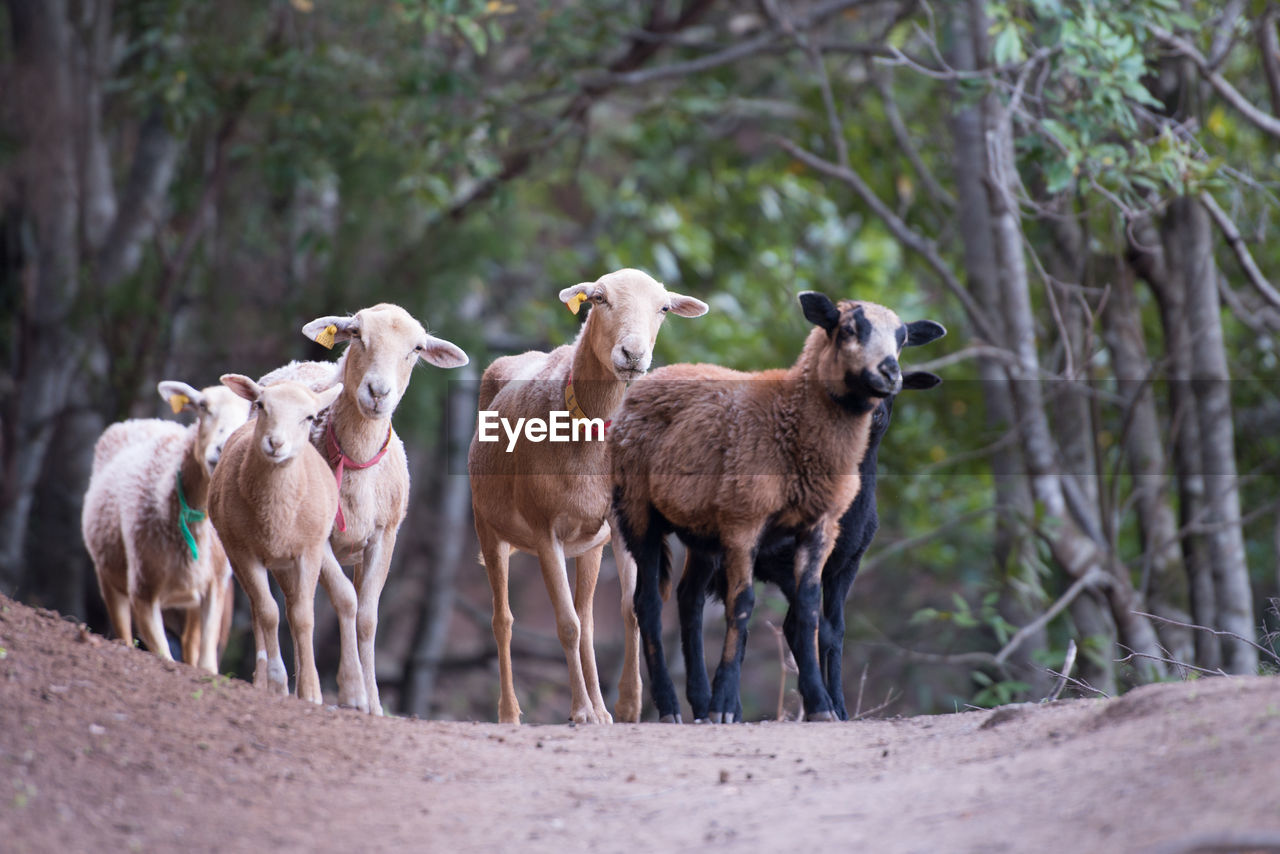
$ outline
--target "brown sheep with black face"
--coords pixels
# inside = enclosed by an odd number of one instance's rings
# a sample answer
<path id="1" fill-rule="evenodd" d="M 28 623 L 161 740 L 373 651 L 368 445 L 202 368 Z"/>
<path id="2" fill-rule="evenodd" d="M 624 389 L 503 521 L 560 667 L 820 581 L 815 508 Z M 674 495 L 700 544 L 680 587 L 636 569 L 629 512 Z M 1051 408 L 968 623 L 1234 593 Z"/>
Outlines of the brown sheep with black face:
<path id="1" fill-rule="evenodd" d="M 661 601 L 669 570 L 663 537 L 673 531 L 687 543 L 724 552 L 727 622 L 724 651 L 712 686 L 711 720 L 731 720 L 737 704 L 739 674 L 747 624 L 753 606 L 752 563 L 764 530 L 795 532 L 796 636 L 810 640 L 794 650 L 807 719 L 832 720 L 835 716 L 818 667 L 818 626 L 821 608 L 821 570 L 837 538 L 839 520 L 861 490 L 858 466 L 866 453 L 875 403 L 902 389 L 898 352 L 915 337 L 932 341 L 942 328 L 928 320 L 905 324 L 885 306 L 848 300 L 836 304 L 822 294 L 807 291 L 799 296 L 805 316 L 815 327 L 792 368 L 747 374 L 711 365 L 673 365 L 654 372 L 631 389 L 610 433 L 615 519 L 637 568 L 635 606 L 655 703 L 663 721 L 680 721 L 679 704 L 664 661 L 661 639 Z"/>

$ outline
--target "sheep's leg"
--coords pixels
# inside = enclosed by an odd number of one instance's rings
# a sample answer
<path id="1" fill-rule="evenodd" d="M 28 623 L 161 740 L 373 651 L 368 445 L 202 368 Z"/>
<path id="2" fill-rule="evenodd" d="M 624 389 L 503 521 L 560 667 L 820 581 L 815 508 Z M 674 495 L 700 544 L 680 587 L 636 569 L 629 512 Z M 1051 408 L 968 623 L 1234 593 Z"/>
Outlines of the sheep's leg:
<path id="1" fill-rule="evenodd" d="M 254 686 L 276 693 L 288 695 L 287 673 L 280 650 L 278 636 L 279 609 L 271 592 L 267 570 L 259 561 L 251 560 L 239 564 L 245 569 L 237 569 L 236 574 L 250 601 L 253 622 L 256 652 Z M 233 566 L 239 565 L 233 560 Z"/>
<path id="2" fill-rule="evenodd" d="M 563 549 L 559 542 L 552 538 L 539 549 L 538 556 L 544 582 L 556 615 L 557 633 L 564 652 L 569 672 L 569 684 L 571 692 L 571 720 L 576 723 L 599 723 L 588 696 L 579 649 L 581 626 L 574 608 L 573 598 L 569 585 Z"/>
<path id="3" fill-rule="evenodd" d="M 795 560 L 795 593 L 787 618 L 792 624 L 789 637 L 798 672 L 798 685 L 803 701 L 806 721 L 828 721 L 836 719 L 819 667 L 819 624 L 822 608 L 821 571 L 834 543 L 837 523 L 833 520 L 829 524 L 824 522 L 798 538 Z"/>
<path id="4" fill-rule="evenodd" d="M 642 708 L 642 690 L 639 666 L 639 628 L 635 611 L 636 565 L 615 526 L 612 538 L 612 547 L 621 587 L 621 610 L 624 639 L 624 655 L 618 689 L 618 699 L 615 709 L 615 719 L 621 722 L 639 722 Z"/>
<path id="5" fill-rule="evenodd" d="M 100 582 L 100 589 L 107 607 L 109 618 L 116 636 L 127 646 L 133 646 L 131 607 L 128 595 L 116 590 L 104 582 Z"/>
<path id="6" fill-rule="evenodd" d="M 477 516 L 476 529 L 491 590 L 493 609 L 492 628 L 498 653 L 500 680 L 499 723 L 519 724 L 521 712 L 514 688 L 511 654 L 511 642 L 513 618 L 509 605 L 508 582 L 510 545 L 499 539 L 495 532 Z"/>
<path id="7" fill-rule="evenodd" d="M 156 655 L 167 661 L 173 661 L 164 629 L 160 605 L 158 600 L 154 599 L 148 601 L 137 601 L 134 613 L 137 623 L 138 634 L 150 650 Z"/>
<path id="8" fill-rule="evenodd" d="M 677 588 L 677 599 L 679 611 L 681 640 L 686 670 L 686 694 L 695 722 L 707 722 L 712 692 L 706 669 L 702 625 L 708 582 L 714 570 L 714 561 L 705 554 L 691 547 L 687 552 L 685 567 Z"/>
<path id="9" fill-rule="evenodd" d="M 845 609 L 848 592 L 851 587 L 865 549 L 858 551 L 849 563 L 833 572 L 824 568 L 823 589 L 823 614 L 819 635 L 820 663 L 826 689 L 835 713 L 840 720 L 849 719 L 844 699 L 842 672 L 842 659 L 845 634 Z"/>
<path id="10" fill-rule="evenodd" d="M 361 559 L 353 568 L 357 598 L 357 641 L 370 713 L 379 716 L 383 714 L 376 677 L 375 648 L 379 600 L 388 575 L 390 562 L 397 536 L 397 528 L 388 527 L 381 532 L 381 537 L 375 535 L 366 546 Z"/>
<path id="11" fill-rule="evenodd" d="M 369 706 L 358 651 L 356 623 L 358 603 L 355 587 L 343 572 L 334 555 L 330 544 L 326 540 L 320 575 L 320 583 L 324 586 L 338 617 L 340 637 L 340 660 L 338 672 L 339 705 L 368 712 Z"/>
<path id="12" fill-rule="evenodd" d="M 302 700 L 318 704 L 323 702 L 314 652 L 315 589 L 320 574 L 321 556 L 319 549 L 315 549 L 300 556 L 295 562 L 293 572 L 283 573 L 277 576 L 284 594 L 294 649 L 296 677 L 296 696 Z"/>
<path id="13" fill-rule="evenodd" d="M 646 665 L 651 685 L 651 692 L 661 723 L 682 723 L 678 698 L 666 664 L 663 646 L 661 617 L 662 601 L 661 585 L 663 554 L 663 532 L 651 524 L 646 532 L 632 544 L 636 570 L 636 587 L 634 597 L 634 607 Z"/>
<path id="14" fill-rule="evenodd" d="M 754 605 L 754 591 L 752 585 L 752 552 L 756 537 L 755 532 L 739 532 L 738 536 L 725 536 L 724 568 L 726 576 L 726 631 L 722 656 L 713 681 L 709 719 L 716 723 L 731 723 L 741 716 L 739 709 L 739 686 L 741 665 L 748 633 L 748 624 Z"/>
<path id="15" fill-rule="evenodd" d="M 229 563 L 226 563 L 222 582 L 218 582 L 221 588 L 220 597 L 221 608 L 219 619 L 215 650 L 215 661 L 219 661 L 228 644 L 234 612 L 234 606 L 235 598 L 234 594 L 235 584 Z"/>
<path id="16" fill-rule="evenodd" d="M 577 557 L 575 561 L 576 575 L 574 594 L 574 605 L 580 627 L 579 655 L 588 695 L 598 723 L 612 723 L 613 719 L 606 707 L 602 696 L 594 647 L 594 628 L 593 605 L 604 547 L 604 543 Z"/>
<path id="17" fill-rule="evenodd" d="M 182 661 L 195 666 L 201 666 L 200 654 L 201 634 L 200 618 L 201 614 L 201 607 L 194 606 L 183 611 L 183 627 L 180 645 Z"/>

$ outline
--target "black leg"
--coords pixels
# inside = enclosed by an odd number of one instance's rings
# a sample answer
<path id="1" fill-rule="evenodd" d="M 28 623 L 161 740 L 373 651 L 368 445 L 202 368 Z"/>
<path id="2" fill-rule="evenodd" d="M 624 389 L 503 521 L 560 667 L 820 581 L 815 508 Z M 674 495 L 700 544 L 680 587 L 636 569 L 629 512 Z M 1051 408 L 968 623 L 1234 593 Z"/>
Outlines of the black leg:
<path id="1" fill-rule="evenodd" d="M 660 588 L 663 556 L 662 533 L 653 524 L 634 547 L 628 541 L 628 547 L 637 563 L 637 575 L 634 605 L 640 633 L 642 648 L 650 683 L 651 694 L 661 720 L 665 722 L 680 722 L 680 710 L 673 682 L 668 671 L 663 650 L 661 613 L 662 601 Z"/>
<path id="2" fill-rule="evenodd" d="M 692 716 L 695 721 L 704 721 L 708 719 L 711 696 L 711 687 L 707 674 L 703 641 L 702 624 L 708 584 L 715 567 L 714 559 L 702 552 L 691 548 L 688 552 L 685 568 L 677 589 L 682 648 L 686 670 L 686 697 L 691 707 Z"/>
<path id="3" fill-rule="evenodd" d="M 728 625 L 728 636 L 724 654 L 716 672 L 712 688 L 710 719 L 714 722 L 730 723 L 740 719 L 741 711 L 739 692 L 740 673 L 748 631 L 748 624 L 754 605 L 754 590 L 749 584 L 731 603 L 726 603 L 726 617 Z"/>

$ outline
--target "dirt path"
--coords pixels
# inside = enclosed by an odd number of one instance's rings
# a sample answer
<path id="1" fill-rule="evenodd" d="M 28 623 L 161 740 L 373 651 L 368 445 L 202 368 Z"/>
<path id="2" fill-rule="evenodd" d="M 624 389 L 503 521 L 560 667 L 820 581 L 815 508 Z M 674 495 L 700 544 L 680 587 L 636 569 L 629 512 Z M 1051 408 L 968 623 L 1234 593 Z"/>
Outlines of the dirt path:
<path id="1" fill-rule="evenodd" d="M 243 682 L 216 679 L 102 639 L 48 613 L 0 600 L 0 851 L 502 850 L 506 851 L 841 850 L 874 852 L 951 851 L 1194 851 L 1198 840 L 1235 838 L 1280 846 L 1280 679 L 1253 678 L 1150 686 L 1113 701 L 1083 701 L 932 717 L 823 725 L 763 724 L 720 726 L 511 727 L 372 718 L 263 695 Z"/>

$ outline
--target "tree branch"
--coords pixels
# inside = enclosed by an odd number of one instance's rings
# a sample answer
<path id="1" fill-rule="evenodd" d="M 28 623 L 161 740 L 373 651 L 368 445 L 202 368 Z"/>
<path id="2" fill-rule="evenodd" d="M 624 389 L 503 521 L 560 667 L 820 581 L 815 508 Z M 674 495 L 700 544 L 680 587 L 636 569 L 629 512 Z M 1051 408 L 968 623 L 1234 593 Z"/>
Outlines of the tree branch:
<path id="1" fill-rule="evenodd" d="M 1267 8 L 1257 24 L 1257 33 L 1258 45 L 1270 97 L 1273 114 L 1280 115 L 1280 39 L 1277 35 L 1277 20 L 1280 10 L 1273 2 Z"/>
<path id="2" fill-rule="evenodd" d="M 1202 76 L 1219 94 L 1228 103 L 1250 122 L 1269 135 L 1280 138 L 1280 120 L 1258 109 L 1238 90 L 1212 67 L 1210 63 L 1194 45 L 1154 24 L 1146 25 L 1158 41 L 1193 62 Z"/>
<path id="3" fill-rule="evenodd" d="M 1272 307 L 1280 309 L 1280 293 L 1267 280 L 1253 259 L 1243 238 L 1236 226 L 1208 192 L 1203 192 L 1199 195 L 1201 201 L 1223 234 L 1224 238 L 1236 256 L 1248 280 Z"/>
<path id="4" fill-rule="evenodd" d="M 897 142 L 919 177 L 927 193 L 936 203 L 949 210 L 953 210 L 956 204 L 955 199 L 936 179 L 911 140 L 908 130 L 899 110 L 891 88 L 882 70 L 873 68 L 871 72 L 872 79 L 880 95 L 886 118 Z"/>
<path id="5" fill-rule="evenodd" d="M 1040 631 L 1080 595 L 1090 588 L 1101 587 L 1111 583 L 1110 577 L 1100 569 L 1093 567 L 1071 585 L 1066 592 L 1037 618 L 1018 630 L 994 657 L 995 662 L 1001 666 L 1026 638 Z"/>
<path id="6" fill-rule="evenodd" d="M 857 172 L 829 162 L 787 139 L 774 136 L 772 140 L 793 157 L 822 174 L 840 181 L 852 189 L 874 214 L 881 219 L 900 243 L 923 258 L 963 306 L 978 336 L 989 343 L 998 340 L 980 307 L 938 252 L 935 243 L 915 231 L 893 212 L 866 183 Z"/>

